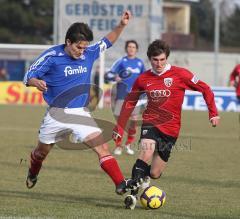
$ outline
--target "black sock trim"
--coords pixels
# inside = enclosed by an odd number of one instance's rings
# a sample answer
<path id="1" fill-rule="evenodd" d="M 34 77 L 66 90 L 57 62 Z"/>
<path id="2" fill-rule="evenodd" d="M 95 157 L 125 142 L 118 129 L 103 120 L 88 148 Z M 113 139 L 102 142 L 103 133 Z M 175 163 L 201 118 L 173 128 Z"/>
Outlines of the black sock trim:
<path id="1" fill-rule="evenodd" d="M 136 166 L 140 168 L 143 168 L 145 171 L 147 169 L 149 165 L 147 163 L 140 159 L 137 159 L 136 162 Z"/>

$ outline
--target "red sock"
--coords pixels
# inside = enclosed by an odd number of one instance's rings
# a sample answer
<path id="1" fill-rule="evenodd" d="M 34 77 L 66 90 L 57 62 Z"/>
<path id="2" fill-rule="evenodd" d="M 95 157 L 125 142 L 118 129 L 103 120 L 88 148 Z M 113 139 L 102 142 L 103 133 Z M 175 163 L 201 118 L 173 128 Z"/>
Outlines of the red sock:
<path id="1" fill-rule="evenodd" d="M 31 154 L 30 169 L 30 173 L 33 175 L 38 175 L 39 172 L 42 166 L 43 159 L 39 159 L 36 153 L 37 153 L 35 149 L 34 152 L 33 150 Z"/>
<path id="2" fill-rule="evenodd" d="M 136 127 L 132 127 L 128 129 L 128 135 L 126 143 L 126 145 L 130 144 L 134 141 L 136 132 Z"/>
<path id="3" fill-rule="evenodd" d="M 99 162 L 101 167 L 112 179 L 115 184 L 115 185 L 119 185 L 124 179 L 124 177 L 115 158 L 111 155 L 106 155 L 108 156 L 101 157 Z"/>
<path id="4" fill-rule="evenodd" d="M 121 146 L 122 142 L 122 137 L 120 140 L 119 138 L 116 142 L 115 140 L 115 146 L 118 147 L 123 147 Z"/>

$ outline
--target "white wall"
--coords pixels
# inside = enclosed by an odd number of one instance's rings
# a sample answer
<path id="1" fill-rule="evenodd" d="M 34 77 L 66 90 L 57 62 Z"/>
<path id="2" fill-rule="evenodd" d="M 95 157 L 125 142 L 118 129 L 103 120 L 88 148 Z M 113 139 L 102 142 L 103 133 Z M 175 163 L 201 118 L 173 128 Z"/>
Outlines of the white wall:
<path id="1" fill-rule="evenodd" d="M 199 52 L 177 51 L 173 51 L 170 55 L 169 60 L 170 64 L 179 66 L 184 67 L 190 70 L 194 73 L 202 80 L 206 82 L 211 85 L 224 86 L 228 85 L 227 84 L 229 79 L 229 75 L 235 66 L 236 64 L 240 63 L 240 54 L 232 53 L 233 54 L 225 53 L 220 53 L 219 56 L 219 67 L 218 80 L 216 84 L 214 82 L 214 53 L 212 52 Z"/>

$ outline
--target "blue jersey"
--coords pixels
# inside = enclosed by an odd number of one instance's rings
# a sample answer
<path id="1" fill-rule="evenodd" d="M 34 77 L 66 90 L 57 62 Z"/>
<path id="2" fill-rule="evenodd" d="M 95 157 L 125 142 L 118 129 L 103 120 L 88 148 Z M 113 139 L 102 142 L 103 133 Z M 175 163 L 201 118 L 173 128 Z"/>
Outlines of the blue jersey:
<path id="1" fill-rule="evenodd" d="M 130 92 L 133 85 L 136 79 L 139 75 L 145 71 L 145 69 L 144 64 L 142 60 L 138 58 L 135 58 L 131 59 L 126 56 L 125 56 L 115 62 L 111 68 L 110 72 L 107 74 L 112 75 L 117 75 L 122 79 L 121 81 L 117 83 L 117 90 L 116 99 L 124 99 L 129 92 Z"/>
<path id="2" fill-rule="evenodd" d="M 45 51 L 30 67 L 24 78 L 24 83 L 27 85 L 28 80 L 32 78 L 40 79 L 46 82 L 47 86 L 47 91 L 43 93 L 44 100 L 51 106 L 53 103 L 57 107 L 65 107 L 72 108 L 83 107 L 88 105 L 90 86 L 91 73 L 93 64 L 95 60 L 99 57 L 100 53 L 104 51 L 112 45 L 110 41 L 106 38 L 104 38 L 97 43 L 87 47 L 83 54 L 79 59 L 75 59 L 69 56 L 64 50 L 65 44 L 61 45 L 55 46 Z M 89 85 L 83 89 L 81 89 L 85 85 Z"/>

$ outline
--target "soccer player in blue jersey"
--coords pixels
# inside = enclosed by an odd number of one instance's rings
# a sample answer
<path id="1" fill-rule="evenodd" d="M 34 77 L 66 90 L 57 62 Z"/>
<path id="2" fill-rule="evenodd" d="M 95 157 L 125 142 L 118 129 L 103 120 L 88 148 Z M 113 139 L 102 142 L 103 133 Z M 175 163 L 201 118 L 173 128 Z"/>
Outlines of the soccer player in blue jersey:
<path id="1" fill-rule="evenodd" d="M 118 118 L 124 99 L 130 91 L 136 79 L 139 75 L 145 71 L 145 67 L 143 61 L 136 56 L 138 49 L 138 43 L 134 40 L 127 40 L 125 46 L 126 56 L 119 59 L 113 64 L 110 70 L 105 77 L 117 82 L 116 87 L 116 99 L 114 107 L 114 114 L 116 118 Z M 126 152 L 130 155 L 135 154 L 131 147 L 131 145 L 135 138 L 137 123 L 136 125 L 137 116 L 140 112 L 140 106 L 133 111 L 129 125 L 127 130 L 128 133 L 125 145 Z M 115 141 L 116 147 L 114 151 L 114 155 L 121 155 L 123 147 L 122 146 L 122 141 Z"/>
<path id="2" fill-rule="evenodd" d="M 83 142 L 89 146 L 98 156 L 101 168 L 109 175 L 115 184 L 117 194 L 124 194 L 132 185 L 132 180 L 125 180 L 116 160 L 110 153 L 107 145 L 102 138 L 101 130 L 97 125 L 86 108 L 87 102 L 86 93 L 89 97 L 89 87 L 82 89 L 86 84 L 90 84 L 91 72 L 94 61 L 99 57 L 100 53 L 112 46 L 128 23 L 131 17 L 131 12 L 125 11 L 122 16 L 119 24 L 107 35 L 95 44 L 89 46 L 89 42 L 93 40 L 93 33 L 86 23 L 75 23 L 71 25 L 67 31 L 65 39 L 65 44 L 55 46 L 45 51 L 30 67 L 24 78 L 24 83 L 28 86 L 32 86 L 43 92 L 43 97 L 49 106 L 42 123 L 39 132 L 39 139 L 37 147 L 31 153 L 31 160 L 26 181 L 26 187 L 31 188 L 36 185 L 38 175 L 44 160 L 52 148 L 54 144 L 64 139 L 65 134 L 70 131 L 75 142 Z M 87 118 L 88 124 L 73 124 L 63 119 L 65 114 L 77 115 L 82 118 Z M 60 113 L 62 108 L 63 114 Z M 75 94 L 78 90 L 78 95 Z"/>

